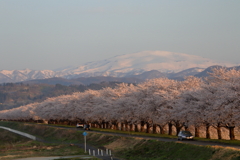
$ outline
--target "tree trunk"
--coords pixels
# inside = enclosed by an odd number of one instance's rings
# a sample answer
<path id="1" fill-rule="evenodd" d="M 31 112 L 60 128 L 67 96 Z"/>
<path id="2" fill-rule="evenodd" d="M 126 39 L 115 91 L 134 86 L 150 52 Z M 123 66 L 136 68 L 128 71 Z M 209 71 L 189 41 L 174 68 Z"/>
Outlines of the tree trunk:
<path id="1" fill-rule="evenodd" d="M 150 124 L 148 123 L 146 123 L 146 131 L 145 129 L 146 133 L 150 133 Z"/>
<path id="2" fill-rule="evenodd" d="M 153 124 L 153 134 L 156 134 L 157 132 L 156 127 L 157 129 L 157 125 L 155 124 Z"/>
<path id="3" fill-rule="evenodd" d="M 181 124 L 177 122 L 176 125 L 176 137 L 180 131 L 182 127 L 182 125 Z"/>
<path id="4" fill-rule="evenodd" d="M 116 127 L 117 125 L 117 130 L 121 130 L 120 126 L 121 128 L 121 123 L 119 123 L 121 122 L 117 123 Z"/>
<path id="5" fill-rule="evenodd" d="M 129 127 L 128 122 L 125 122 L 125 131 L 129 131 Z"/>
<path id="6" fill-rule="evenodd" d="M 117 130 L 117 123 L 112 123 L 114 131 L 115 130 Z"/>
<path id="7" fill-rule="evenodd" d="M 121 131 L 124 131 L 124 123 L 121 123 Z"/>
<path id="8" fill-rule="evenodd" d="M 137 132 L 139 132 L 138 125 L 139 124 L 134 124 L 135 128 L 134 126 L 134 131 Z"/>
<path id="9" fill-rule="evenodd" d="M 100 125 L 97 121 L 96 126 L 98 128 L 100 128 Z"/>
<path id="10" fill-rule="evenodd" d="M 235 140 L 235 136 L 234 129 L 236 127 L 228 127 L 229 131 L 229 134 L 230 140 Z"/>
<path id="11" fill-rule="evenodd" d="M 206 138 L 209 139 L 210 139 L 210 129 L 209 131 L 210 125 L 208 124 L 206 124 Z"/>
<path id="12" fill-rule="evenodd" d="M 134 131 L 134 125 L 132 124 L 130 124 L 130 131 Z"/>
<path id="13" fill-rule="evenodd" d="M 217 128 L 218 139 L 222 139 L 221 130 L 221 128 L 219 124 L 218 123 Z"/>
<path id="14" fill-rule="evenodd" d="M 160 130 L 160 134 L 165 134 L 164 129 L 164 127 L 159 125 Z"/>
<path id="15" fill-rule="evenodd" d="M 172 123 L 168 123 L 168 135 L 172 135 Z"/>
<path id="16" fill-rule="evenodd" d="M 200 136 L 199 127 L 195 127 L 195 137 L 199 137 Z"/>
<path id="17" fill-rule="evenodd" d="M 105 122 L 101 122 L 101 128 L 104 129 L 105 127 Z"/>
<path id="18" fill-rule="evenodd" d="M 144 127 L 145 124 L 142 120 L 141 125 L 141 132 L 145 132 L 145 128 Z"/>
<path id="19" fill-rule="evenodd" d="M 177 126 L 176 129 L 176 137 L 180 131 L 182 127 Z"/>
<path id="20" fill-rule="evenodd" d="M 106 122 L 106 129 L 109 129 L 109 122 Z"/>

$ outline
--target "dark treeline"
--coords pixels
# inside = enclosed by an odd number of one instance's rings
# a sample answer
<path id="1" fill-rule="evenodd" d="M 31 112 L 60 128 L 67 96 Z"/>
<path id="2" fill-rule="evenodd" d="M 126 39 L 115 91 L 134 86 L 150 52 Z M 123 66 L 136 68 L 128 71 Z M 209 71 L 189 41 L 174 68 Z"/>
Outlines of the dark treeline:
<path id="1" fill-rule="evenodd" d="M 87 85 L 73 85 L 67 86 L 59 84 L 54 85 L 44 84 L 34 84 L 12 83 L 6 83 L 0 84 L 0 110 L 3 110 L 15 108 L 24 105 L 35 102 L 40 102 L 50 97 L 56 97 L 56 96 L 72 94 L 74 92 L 83 92 L 89 89 L 94 90 L 99 90 L 106 87 L 114 88 L 120 82 L 102 82 L 98 84 L 94 83 Z"/>

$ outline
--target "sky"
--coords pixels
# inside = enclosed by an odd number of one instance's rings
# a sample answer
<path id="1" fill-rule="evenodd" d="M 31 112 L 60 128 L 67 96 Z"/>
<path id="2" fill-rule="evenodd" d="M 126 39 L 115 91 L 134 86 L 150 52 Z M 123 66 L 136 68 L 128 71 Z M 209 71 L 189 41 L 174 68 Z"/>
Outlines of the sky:
<path id="1" fill-rule="evenodd" d="M 120 55 L 150 50 L 166 51 L 196 55 L 218 61 L 225 61 L 240 64 L 240 0 L 123 0 L 16 0 L 0 0 L 0 70 L 16 70 L 29 68 L 35 70 L 43 70 L 47 69 L 52 70 L 68 66 L 78 66 L 88 62 L 101 60 Z"/>

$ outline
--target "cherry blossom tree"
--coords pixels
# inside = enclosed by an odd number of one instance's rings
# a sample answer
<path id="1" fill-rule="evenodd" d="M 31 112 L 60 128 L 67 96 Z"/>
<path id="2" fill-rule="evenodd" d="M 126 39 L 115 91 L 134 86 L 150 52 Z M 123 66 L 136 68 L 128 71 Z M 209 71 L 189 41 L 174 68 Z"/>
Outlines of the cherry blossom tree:
<path id="1" fill-rule="evenodd" d="M 202 125 L 206 125 L 206 137 L 211 139 L 209 129 L 211 125 L 218 130 L 218 138 L 221 139 L 221 127 L 225 127 L 229 129 L 229 133 L 230 139 L 235 139 L 234 128 L 239 125 L 240 111 L 239 113 L 240 95 L 240 71 L 221 68 L 219 69 L 214 69 L 210 76 L 203 81 L 195 77 L 188 77 L 183 81 L 177 81 L 164 78 L 153 79 L 137 85 L 131 85 L 123 83 L 114 88 L 105 88 L 98 91 L 92 90 L 88 90 L 82 93 L 78 92 L 71 95 L 66 95 L 50 98 L 40 103 L 35 103 L 4 111 L 0 111 L 0 119 L 17 120 L 36 120 L 65 122 L 71 125 L 79 121 L 86 123 L 94 123 L 103 128 L 117 128 L 120 122 L 122 126 L 121 129 L 138 131 L 138 124 L 141 124 L 141 131 L 145 131 L 145 126 L 147 126 L 146 132 L 151 132 L 156 133 L 156 127 L 160 127 L 160 132 L 164 133 L 164 127 L 168 124 L 168 134 L 172 134 L 172 127 L 176 127 L 176 135 L 184 126 L 186 130 L 189 125 L 195 125 L 195 136 L 199 136 L 199 132 L 198 128 Z"/>

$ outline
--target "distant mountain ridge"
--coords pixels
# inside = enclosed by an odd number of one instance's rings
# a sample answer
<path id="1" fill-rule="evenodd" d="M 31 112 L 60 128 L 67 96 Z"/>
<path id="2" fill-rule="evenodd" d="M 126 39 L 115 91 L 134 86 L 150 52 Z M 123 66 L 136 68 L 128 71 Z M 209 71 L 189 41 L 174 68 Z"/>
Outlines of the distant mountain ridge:
<path id="1" fill-rule="evenodd" d="M 207 68 L 203 71 L 199 73 L 194 75 L 194 76 L 199 77 L 207 77 L 209 73 L 212 73 L 212 70 L 215 68 L 227 68 L 225 69 L 229 70 L 233 69 L 240 70 L 240 66 L 226 67 L 218 65 L 214 65 L 216 66 L 211 66 Z"/>
<path id="2" fill-rule="evenodd" d="M 216 62 L 212 60 L 193 55 L 189 55 L 181 53 L 177 53 L 164 51 L 146 51 L 135 53 L 122 55 L 99 61 L 89 62 L 83 65 L 76 67 L 68 67 L 60 69 L 56 71 L 48 70 L 40 70 L 40 71 L 28 69 L 22 70 L 4 70 L 0 71 L 0 83 L 18 82 L 29 81 L 39 79 L 47 79 L 57 77 L 67 79 L 75 79 L 83 77 L 108 77 L 129 78 L 133 77 L 140 80 L 154 78 L 164 77 L 169 77 L 175 79 L 182 79 L 184 76 L 197 74 L 202 71 L 206 68 L 210 66 L 218 65 L 231 67 L 234 64 Z"/>
<path id="3" fill-rule="evenodd" d="M 163 73 L 174 73 L 182 71 L 191 68 L 200 68 L 204 69 L 210 66 L 216 65 L 220 65 L 229 67 L 234 65 L 234 64 L 218 62 L 205 58 L 199 57 L 201 56 L 190 55 L 182 53 L 178 53 L 163 51 L 146 51 L 142 52 L 134 53 L 117 56 L 107 59 L 99 61 L 91 62 L 85 63 L 87 64 L 81 66 L 64 69 L 61 71 L 70 75 L 69 78 L 85 77 L 106 76 L 119 77 L 123 77 L 131 75 L 138 75 L 142 73 L 147 71 L 156 70 Z"/>
<path id="4" fill-rule="evenodd" d="M 16 82 L 20 82 L 28 80 L 39 79 L 44 79 L 56 77 L 62 77 L 65 75 L 60 72 L 56 72 L 49 70 L 39 70 L 41 71 L 26 69 L 24 70 L 14 70 L 10 71 L 8 70 L 4 70 L 0 71 L 0 83 L 7 83 L 11 82 L 15 83 Z"/>

